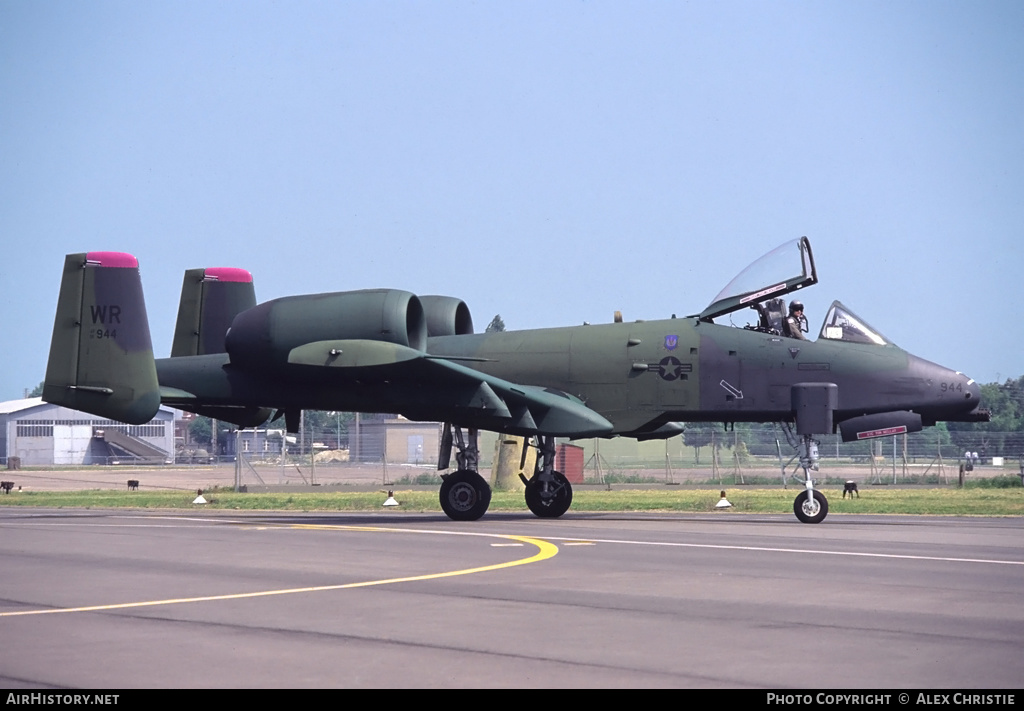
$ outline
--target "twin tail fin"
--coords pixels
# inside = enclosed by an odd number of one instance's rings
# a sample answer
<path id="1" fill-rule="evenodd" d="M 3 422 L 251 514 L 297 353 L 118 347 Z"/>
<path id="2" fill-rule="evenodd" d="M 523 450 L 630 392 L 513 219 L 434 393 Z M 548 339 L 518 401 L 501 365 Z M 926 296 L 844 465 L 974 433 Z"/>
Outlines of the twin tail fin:
<path id="1" fill-rule="evenodd" d="M 65 261 L 42 397 L 47 402 L 132 424 L 142 424 L 154 418 L 160 404 L 160 392 L 137 260 L 130 254 L 115 252 L 91 252 L 67 255 Z"/>
<path id="2" fill-rule="evenodd" d="M 247 270 L 236 268 L 201 268 L 186 270 L 184 277 L 171 353 L 171 357 L 176 357 L 225 353 L 225 335 L 236 315 L 257 305 L 252 276 Z"/>

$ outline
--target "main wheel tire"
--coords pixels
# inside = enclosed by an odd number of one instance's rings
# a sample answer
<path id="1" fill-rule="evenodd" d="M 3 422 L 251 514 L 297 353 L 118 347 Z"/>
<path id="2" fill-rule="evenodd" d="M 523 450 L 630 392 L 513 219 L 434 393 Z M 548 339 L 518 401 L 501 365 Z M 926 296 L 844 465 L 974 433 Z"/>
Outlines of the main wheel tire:
<path id="1" fill-rule="evenodd" d="M 826 498 L 822 493 L 817 490 L 812 490 L 813 501 L 808 501 L 807 493 L 803 492 L 798 495 L 794 501 L 794 513 L 799 520 L 804 523 L 819 523 L 824 520 L 828 512 L 828 503 Z"/>
<path id="2" fill-rule="evenodd" d="M 477 472 L 469 470 L 459 470 L 445 477 L 440 488 L 439 497 L 441 506 L 445 514 L 454 521 L 471 521 L 480 519 L 488 509 L 491 498 L 491 490 L 489 485 Z"/>
<path id="3" fill-rule="evenodd" d="M 535 476 L 526 483 L 525 498 L 528 507 L 536 516 L 544 518 L 557 518 L 564 514 L 570 507 L 572 500 L 572 486 L 562 473 L 555 471 L 551 473 L 554 480 L 552 484 L 553 491 L 549 491 L 548 495 L 544 495 L 539 477 Z"/>

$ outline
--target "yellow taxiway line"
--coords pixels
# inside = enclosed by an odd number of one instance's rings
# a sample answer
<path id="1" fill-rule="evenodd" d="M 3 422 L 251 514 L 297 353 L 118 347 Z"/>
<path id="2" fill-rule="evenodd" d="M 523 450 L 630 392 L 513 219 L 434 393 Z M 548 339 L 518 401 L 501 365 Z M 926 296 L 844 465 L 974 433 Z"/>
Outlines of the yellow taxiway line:
<path id="1" fill-rule="evenodd" d="M 83 612 L 105 611 L 211 601 L 235 600 L 282 595 L 339 590 L 438 579 L 480 573 L 535 563 L 551 558 L 558 553 L 558 547 L 545 540 L 509 534 L 474 534 L 456 533 L 453 535 L 472 535 L 505 539 L 535 546 L 539 551 L 531 556 L 507 562 L 443 572 L 342 584 L 272 590 L 253 592 L 179 598 L 65 608 L 55 608 L 19 611 L 0 612 L 0 617 L 6 617 Z M 424 533 L 446 535 L 450 532 L 376 527 L 304 524 L 281 526 L 287 528 L 325 530 L 346 530 L 406 533 Z"/>

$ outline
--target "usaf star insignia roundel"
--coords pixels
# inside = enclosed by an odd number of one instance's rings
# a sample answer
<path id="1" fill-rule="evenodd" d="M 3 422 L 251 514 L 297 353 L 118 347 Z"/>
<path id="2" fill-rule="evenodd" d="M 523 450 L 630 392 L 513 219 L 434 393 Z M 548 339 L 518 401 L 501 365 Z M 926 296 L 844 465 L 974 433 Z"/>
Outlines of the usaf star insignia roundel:
<path id="1" fill-rule="evenodd" d="M 674 357 L 669 356 L 662 359 L 659 363 L 659 375 L 662 379 L 670 381 L 678 379 L 682 373 L 682 363 Z"/>

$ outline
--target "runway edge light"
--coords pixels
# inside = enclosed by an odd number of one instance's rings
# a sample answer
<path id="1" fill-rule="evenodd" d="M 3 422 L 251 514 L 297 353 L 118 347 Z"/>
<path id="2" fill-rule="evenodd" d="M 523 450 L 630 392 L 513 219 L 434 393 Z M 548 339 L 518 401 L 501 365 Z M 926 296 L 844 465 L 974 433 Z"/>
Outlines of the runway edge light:
<path id="1" fill-rule="evenodd" d="M 383 504 L 384 507 L 399 506 L 399 502 L 396 501 L 393 495 L 393 491 L 389 489 L 388 493 L 388 497 Z"/>
<path id="2" fill-rule="evenodd" d="M 733 505 L 726 499 L 726 493 L 723 489 L 720 494 L 720 499 L 715 506 L 716 509 L 720 509 L 729 508 Z"/>

